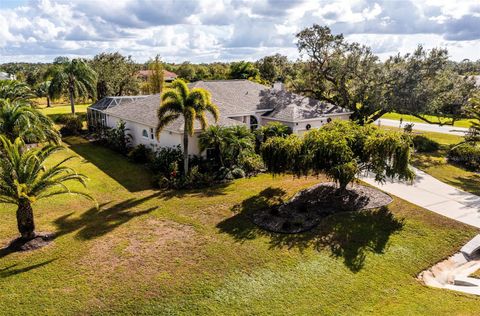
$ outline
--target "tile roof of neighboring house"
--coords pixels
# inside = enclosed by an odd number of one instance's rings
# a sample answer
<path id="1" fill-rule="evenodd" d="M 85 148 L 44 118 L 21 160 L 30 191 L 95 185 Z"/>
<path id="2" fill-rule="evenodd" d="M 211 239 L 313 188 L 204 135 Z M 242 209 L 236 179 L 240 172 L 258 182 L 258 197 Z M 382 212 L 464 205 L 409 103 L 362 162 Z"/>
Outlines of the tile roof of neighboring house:
<path id="1" fill-rule="evenodd" d="M 164 78 L 168 78 L 173 79 L 177 78 L 177 74 L 174 73 L 166 70 L 163 70 L 164 76 Z M 152 72 L 152 70 L 141 70 L 137 72 L 137 76 L 138 75 L 142 77 L 146 77 L 145 78 L 149 76 Z"/>
<path id="2" fill-rule="evenodd" d="M 127 120 L 153 127 L 157 125 L 158 121 L 157 117 L 157 113 L 160 103 L 160 94 L 156 94 L 130 102 L 125 102 L 109 108 L 104 111 L 105 113 L 124 120 Z M 165 130 L 177 132 L 183 132 L 184 121 L 181 117 L 165 127 Z M 216 124 L 223 126 L 243 125 L 243 123 L 226 117 L 221 115 L 218 122 Z M 209 124 L 215 124 L 213 117 L 207 113 L 207 117 Z M 194 127 L 196 129 L 200 129 L 200 125 L 198 121 L 196 121 Z"/>
<path id="3" fill-rule="evenodd" d="M 277 119 L 291 122 L 317 118 L 321 116 L 325 116 L 350 113 L 349 111 L 343 108 L 324 101 L 320 101 L 283 90 L 277 90 L 271 89 L 268 95 L 270 99 L 269 103 L 275 104 L 275 108 L 271 111 L 267 112 L 263 115 L 264 117 Z"/>

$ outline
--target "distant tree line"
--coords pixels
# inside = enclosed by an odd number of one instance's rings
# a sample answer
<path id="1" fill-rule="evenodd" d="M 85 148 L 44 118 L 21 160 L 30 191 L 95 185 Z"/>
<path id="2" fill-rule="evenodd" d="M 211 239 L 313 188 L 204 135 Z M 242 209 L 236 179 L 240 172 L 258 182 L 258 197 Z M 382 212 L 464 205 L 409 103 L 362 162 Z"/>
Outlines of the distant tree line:
<path id="1" fill-rule="evenodd" d="M 52 64 L 34 63 L 7 63 L 0 65 L 0 70 L 15 74 L 18 80 L 30 86 L 37 97 L 47 98 L 48 105 L 52 98 L 65 97 L 72 105 L 75 100 L 94 100 L 109 96 L 113 96 L 160 93 L 164 86 L 163 70 L 176 73 L 179 77 L 188 82 L 203 80 L 245 79 L 271 86 L 276 81 L 283 81 L 288 90 L 347 108 L 353 112 L 352 119 L 361 124 L 370 123 L 389 111 L 413 115 L 430 123 L 451 124 L 461 117 L 469 115 L 468 106 L 476 90 L 472 75 L 480 75 L 480 60 L 475 61 L 465 60 L 458 62 L 449 60 L 447 50 L 436 48 L 428 51 L 420 45 L 410 54 L 393 56 L 382 62 L 368 46 L 346 41 L 342 34 L 333 34 L 328 27 L 314 25 L 303 30 L 296 35 L 298 49 L 302 58 L 294 61 L 280 54 L 263 57 L 255 62 L 245 61 L 194 64 L 187 61 L 180 64 L 162 62 L 159 55 L 142 64 L 137 63 L 129 56 L 124 56 L 119 53 L 100 53 L 90 60 L 70 59 L 58 56 Z M 440 116 L 444 119 L 432 121 L 430 115 Z M 139 76 L 140 70 L 148 75 Z"/>

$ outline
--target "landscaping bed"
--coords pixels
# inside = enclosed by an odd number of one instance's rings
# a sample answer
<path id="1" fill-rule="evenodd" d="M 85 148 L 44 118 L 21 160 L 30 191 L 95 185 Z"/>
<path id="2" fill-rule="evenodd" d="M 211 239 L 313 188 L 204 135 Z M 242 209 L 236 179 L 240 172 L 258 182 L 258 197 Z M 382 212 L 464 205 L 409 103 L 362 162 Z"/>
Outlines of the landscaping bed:
<path id="1" fill-rule="evenodd" d="M 313 228 L 319 224 L 323 218 L 335 213 L 342 212 L 378 208 L 390 204 L 393 200 L 389 195 L 374 188 L 356 184 L 349 186 L 346 191 L 340 191 L 337 187 L 335 183 L 329 182 L 325 183 L 321 183 L 301 191 L 294 195 L 289 201 L 270 207 L 261 209 L 251 214 L 250 216 L 253 222 L 260 227 L 269 231 L 289 234 L 305 232 Z"/>

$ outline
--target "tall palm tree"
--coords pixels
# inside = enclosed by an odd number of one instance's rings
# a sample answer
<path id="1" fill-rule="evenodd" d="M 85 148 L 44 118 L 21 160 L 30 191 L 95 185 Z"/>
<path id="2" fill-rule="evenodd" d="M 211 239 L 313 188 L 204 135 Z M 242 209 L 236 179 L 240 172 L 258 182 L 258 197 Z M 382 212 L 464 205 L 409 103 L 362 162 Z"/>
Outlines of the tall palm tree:
<path id="1" fill-rule="evenodd" d="M 7 138 L 0 134 L 0 144 L 2 147 L 2 153 L 0 156 L 0 203 L 13 204 L 17 206 L 16 216 L 18 229 L 23 239 L 27 240 L 35 238 L 35 228 L 32 204 L 38 200 L 66 193 L 80 195 L 92 200 L 91 196 L 83 192 L 69 189 L 64 183 L 71 181 L 80 183 L 85 186 L 86 179 L 88 178 L 63 164 L 73 158 L 73 156 L 64 159 L 48 168 L 45 162 L 52 154 L 65 148 L 57 145 L 49 145 L 35 149 L 25 149 L 25 143 L 18 137 L 13 143 Z"/>
<path id="2" fill-rule="evenodd" d="M 208 125 L 206 114 L 207 112 L 211 113 L 215 120 L 218 121 L 219 113 L 217 106 L 212 103 L 210 94 L 206 89 L 196 88 L 190 90 L 185 82 L 181 79 L 177 79 L 171 84 L 171 88 L 163 93 L 161 97 L 162 102 L 158 111 L 158 124 L 156 130 L 156 137 L 158 139 L 162 130 L 167 126 L 178 118 L 182 117 L 184 121 L 183 150 L 184 162 L 184 173 L 188 175 L 188 148 L 189 136 L 193 136 L 194 132 L 194 124 L 197 119 L 201 125 L 203 131 Z"/>
<path id="3" fill-rule="evenodd" d="M 27 102 L 34 96 L 30 88 L 27 84 L 14 80 L 0 80 L 0 99 L 9 99 L 10 101 L 14 101 L 21 100 Z"/>
<path id="4" fill-rule="evenodd" d="M 56 64 L 50 69 L 49 74 L 52 77 L 49 89 L 50 98 L 54 99 L 58 99 L 65 91 L 69 96 L 72 114 L 75 115 L 75 105 L 74 103 L 75 97 L 94 97 L 96 93 L 96 88 L 97 74 L 83 59 L 76 59 L 70 60 L 65 57 L 60 64 Z"/>
<path id="5" fill-rule="evenodd" d="M 223 157 L 225 150 L 225 146 L 227 142 L 228 137 L 228 129 L 217 125 L 212 125 L 214 126 L 209 126 L 206 130 L 199 135 L 199 143 L 200 151 L 204 151 L 207 149 L 213 149 L 215 153 L 215 157 L 220 166 L 224 167 L 224 161 Z"/>
<path id="6" fill-rule="evenodd" d="M 60 136 L 53 123 L 48 117 L 33 107 L 29 104 L 19 100 L 15 101 L 5 100 L 0 100 L 0 134 L 2 134 L 12 142 L 19 137 L 25 142 L 29 143 L 49 141 L 57 144 L 60 140 Z"/>

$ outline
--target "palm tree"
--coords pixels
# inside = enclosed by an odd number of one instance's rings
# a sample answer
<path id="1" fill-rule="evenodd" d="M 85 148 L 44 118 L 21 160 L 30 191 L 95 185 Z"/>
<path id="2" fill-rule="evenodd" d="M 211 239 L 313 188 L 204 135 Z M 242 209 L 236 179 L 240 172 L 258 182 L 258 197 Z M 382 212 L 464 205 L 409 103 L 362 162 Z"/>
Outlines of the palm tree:
<path id="1" fill-rule="evenodd" d="M 217 106 L 212 103 L 210 94 L 206 89 L 196 88 L 190 90 L 185 82 L 181 79 L 177 79 L 171 84 L 171 88 L 163 93 L 161 97 L 162 102 L 158 111 L 158 124 L 156 130 L 156 137 L 158 139 L 162 130 L 172 122 L 181 117 L 183 118 L 184 122 L 183 148 L 184 164 L 184 173 L 188 175 L 188 146 L 189 136 L 193 136 L 194 132 L 194 124 L 197 119 L 204 131 L 208 124 L 206 112 L 210 112 L 216 121 L 218 121 L 219 113 Z"/>
<path id="2" fill-rule="evenodd" d="M 38 200 L 66 193 L 80 195 L 92 200 L 91 196 L 83 192 L 69 189 L 64 183 L 71 181 L 80 183 L 85 186 L 87 177 L 81 174 L 77 174 L 74 169 L 67 167 L 63 164 L 73 158 L 73 156 L 64 159 L 48 168 L 45 161 L 54 153 L 65 148 L 57 145 L 48 145 L 40 148 L 32 149 L 25 149 L 25 143 L 18 137 L 13 143 L 7 138 L 0 134 L 0 144 L 2 147 L 2 153 L 0 156 L 0 203 L 13 204 L 17 206 L 16 216 L 18 229 L 22 239 L 27 240 L 35 238 L 35 228 L 32 204 Z"/>
<path id="3" fill-rule="evenodd" d="M 0 80 L 0 99 L 9 99 L 10 101 L 14 101 L 21 100 L 26 102 L 35 97 L 30 88 L 27 84 L 18 81 L 12 80 Z"/>
<path id="4" fill-rule="evenodd" d="M 75 59 L 71 60 L 64 58 L 61 63 L 54 66 L 50 69 L 50 74 L 52 78 L 49 90 L 49 94 L 52 99 L 57 99 L 65 92 L 67 92 L 70 100 L 72 114 L 75 115 L 75 105 L 74 103 L 75 97 L 94 97 L 96 93 L 96 86 L 97 74 L 83 59 Z"/>
<path id="5" fill-rule="evenodd" d="M 228 131 L 226 128 L 216 125 L 212 125 L 214 126 L 209 126 L 206 130 L 199 135 L 199 143 L 200 151 L 204 151 L 210 148 L 214 150 L 216 159 L 220 166 L 224 167 L 224 161 L 223 156 L 225 151 L 225 147 L 228 137 Z"/>
<path id="6" fill-rule="evenodd" d="M 246 126 L 238 125 L 229 128 L 229 132 L 227 134 L 226 145 L 228 157 L 233 161 L 238 160 L 246 153 L 250 153 L 254 151 L 254 136 L 251 132 Z"/>
<path id="7" fill-rule="evenodd" d="M 47 116 L 34 108 L 29 104 L 19 100 L 13 102 L 7 99 L 8 100 L 0 100 L 0 134 L 2 134 L 12 142 L 19 137 L 25 142 L 30 143 L 48 141 L 55 143 L 59 143 L 60 136 L 53 123 Z"/>
<path id="8" fill-rule="evenodd" d="M 50 102 L 49 88 L 51 83 L 52 82 L 48 80 L 40 83 L 35 87 L 34 91 L 33 91 L 36 97 L 42 98 L 46 98 L 47 102 L 47 107 L 51 107 Z"/>

